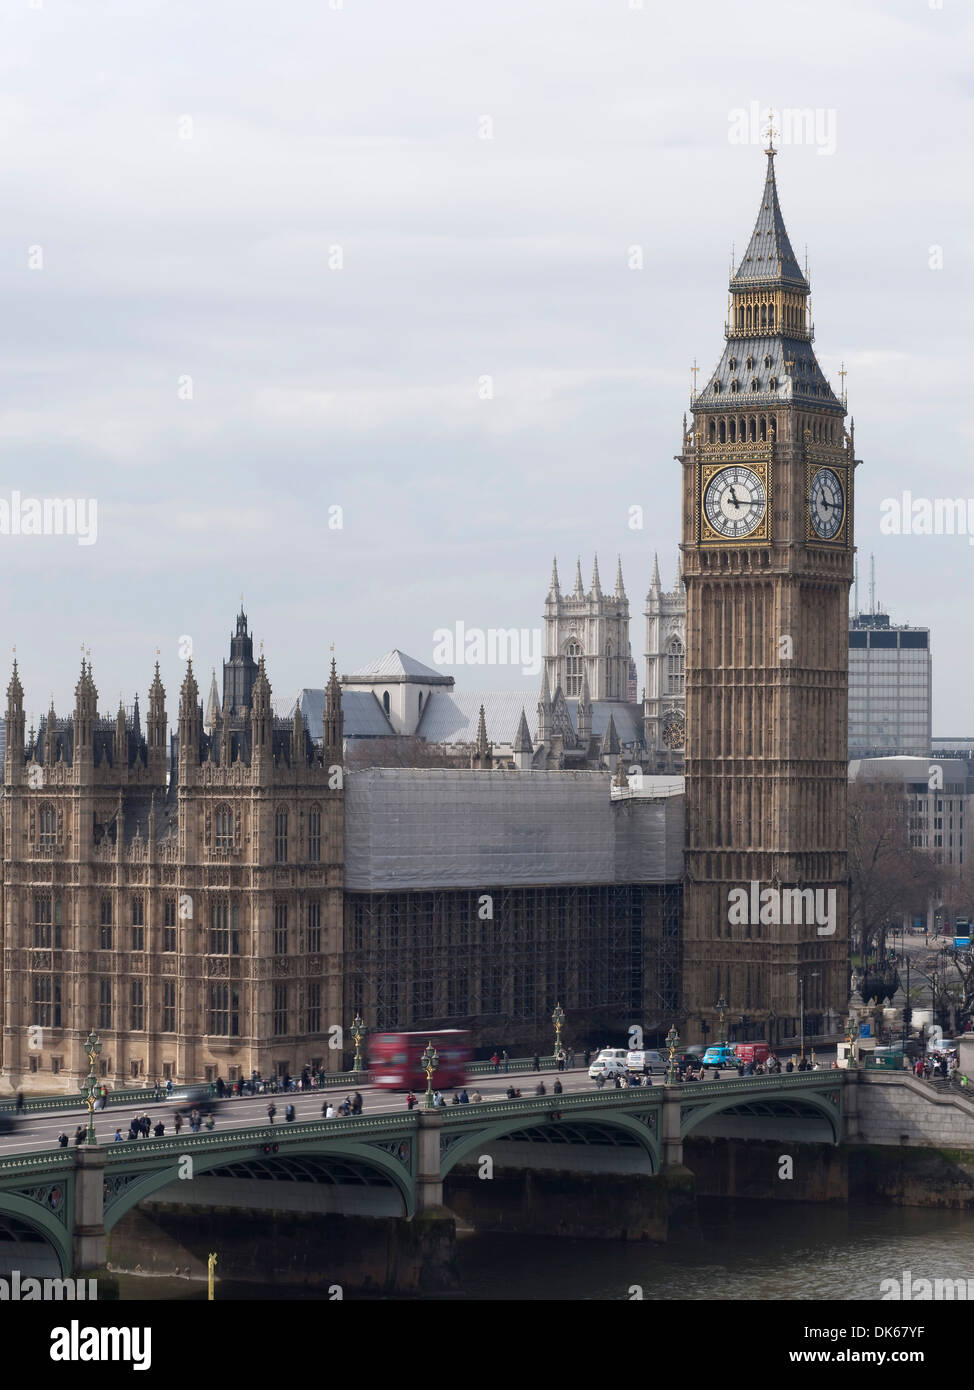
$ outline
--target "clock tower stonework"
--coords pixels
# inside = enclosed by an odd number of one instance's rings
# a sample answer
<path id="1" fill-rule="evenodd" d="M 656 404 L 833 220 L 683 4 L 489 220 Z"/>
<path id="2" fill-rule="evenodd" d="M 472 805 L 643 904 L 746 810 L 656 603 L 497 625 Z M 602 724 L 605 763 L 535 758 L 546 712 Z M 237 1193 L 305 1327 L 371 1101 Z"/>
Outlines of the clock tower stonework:
<path id="1" fill-rule="evenodd" d="M 732 277 L 723 355 L 692 403 L 693 422 L 678 458 L 683 470 L 683 573 L 687 599 L 686 710 L 687 851 L 684 920 L 684 1031 L 689 1039 L 716 1040 L 722 1021 L 739 1037 L 766 1038 L 775 1046 L 804 1032 L 808 1037 L 837 1026 L 848 996 L 847 739 L 848 593 L 853 574 L 854 432 L 845 428 L 845 402 L 834 394 L 814 357 L 808 281 L 791 248 L 778 200 L 771 146 L 761 204 L 748 247 Z"/>

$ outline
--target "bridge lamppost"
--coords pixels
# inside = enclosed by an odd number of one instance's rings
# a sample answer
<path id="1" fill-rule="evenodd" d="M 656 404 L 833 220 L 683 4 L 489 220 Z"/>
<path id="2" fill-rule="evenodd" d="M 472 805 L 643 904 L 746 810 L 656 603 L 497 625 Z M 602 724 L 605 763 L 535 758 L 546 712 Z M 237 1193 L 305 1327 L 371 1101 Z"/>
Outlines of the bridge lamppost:
<path id="1" fill-rule="evenodd" d="M 719 1030 L 718 1043 L 722 1045 L 726 1043 L 725 1016 L 728 1006 L 726 1000 L 722 994 L 714 1006 L 719 1015 Z"/>
<path id="2" fill-rule="evenodd" d="M 561 1032 L 565 1017 L 564 1011 L 562 1009 L 560 1003 L 557 1003 L 551 1017 L 555 1030 L 554 1056 L 557 1060 L 561 1047 Z"/>
<path id="3" fill-rule="evenodd" d="M 361 1052 L 361 1044 L 363 1033 L 364 1023 L 360 1015 L 357 1012 L 353 1022 L 353 1039 L 355 1048 L 353 1062 L 353 1071 L 357 1073 L 363 1070 L 363 1064 Z"/>
<path id="4" fill-rule="evenodd" d="M 88 1125 L 86 1139 L 87 1144 L 93 1145 L 97 1143 L 93 1119 L 94 1106 L 98 1083 L 95 1071 L 95 1059 L 102 1049 L 102 1045 L 97 1035 L 92 1031 L 83 1045 L 88 1057 L 90 1068 L 89 1075 L 80 1089 L 88 1108 Z"/>
<path id="5" fill-rule="evenodd" d="M 679 1040 L 679 1036 L 674 1024 L 669 1031 L 666 1038 L 666 1044 L 669 1050 L 669 1065 L 667 1073 L 667 1084 L 672 1085 L 676 1084 L 676 1078 L 675 1053 Z"/>
<path id="6" fill-rule="evenodd" d="M 438 1053 L 430 1040 L 421 1059 L 421 1064 L 427 1078 L 426 1104 L 428 1108 L 434 1108 L 434 1098 L 432 1086 L 432 1077 L 438 1065 L 439 1059 Z"/>

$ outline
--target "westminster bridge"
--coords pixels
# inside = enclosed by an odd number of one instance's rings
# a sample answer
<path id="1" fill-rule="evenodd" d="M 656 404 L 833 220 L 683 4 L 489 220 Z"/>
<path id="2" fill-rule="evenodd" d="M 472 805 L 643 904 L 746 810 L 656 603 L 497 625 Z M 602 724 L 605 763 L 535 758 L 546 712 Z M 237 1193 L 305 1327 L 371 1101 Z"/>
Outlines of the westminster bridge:
<path id="1" fill-rule="evenodd" d="M 625 1090 L 588 1090 L 413 1111 L 239 1128 L 41 1152 L 0 1154 L 0 1222 L 47 1244 L 64 1274 L 105 1267 L 112 1230 L 140 1204 L 176 1204 L 183 1210 L 283 1211 L 411 1220 L 450 1205 L 451 1175 L 483 1178 L 511 1172 L 568 1173 L 605 1182 L 651 1178 L 682 1168 L 685 1142 L 691 1136 L 717 1136 L 837 1145 L 857 1126 L 857 1073 L 821 1071 Z"/>

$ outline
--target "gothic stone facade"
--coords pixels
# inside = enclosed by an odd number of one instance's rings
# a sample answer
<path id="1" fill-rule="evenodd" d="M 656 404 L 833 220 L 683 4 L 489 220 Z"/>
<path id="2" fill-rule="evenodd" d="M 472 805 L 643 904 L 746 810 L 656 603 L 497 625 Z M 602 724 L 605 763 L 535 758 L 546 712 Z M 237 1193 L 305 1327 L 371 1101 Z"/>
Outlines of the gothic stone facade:
<path id="1" fill-rule="evenodd" d="M 73 718 L 59 719 L 51 709 L 37 736 L 25 737 L 23 690 L 16 665 L 7 691 L 7 741 L 3 806 L 3 1002 L 0 1082 L 5 1090 L 76 1091 L 89 1069 L 82 1041 L 93 1028 L 102 1040 L 98 1071 L 110 1087 L 171 1076 L 180 1082 L 299 1070 L 307 1062 L 338 1068 L 342 1054 L 328 1047 L 330 1027 L 343 1022 L 341 989 L 343 824 L 341 703 L 333 662 L 322 729 L 305 729 L 299 710 L 289 722 L 274 718 L 263 658 L 256 664 L 242 612 L 224 678 L 224 709 L 207 735 L 191 662 L 184 678 L 170 771 L 165 694 L 156 665 L 144 733 L 138 712 L 100 719 L 90 664 L 82 663 Z"/>

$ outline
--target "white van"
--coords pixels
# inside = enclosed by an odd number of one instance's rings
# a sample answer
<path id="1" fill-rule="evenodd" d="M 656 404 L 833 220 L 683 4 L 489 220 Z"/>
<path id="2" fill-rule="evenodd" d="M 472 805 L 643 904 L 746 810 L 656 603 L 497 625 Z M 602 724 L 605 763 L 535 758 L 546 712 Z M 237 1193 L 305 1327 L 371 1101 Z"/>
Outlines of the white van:
<path id="1" fill-rule="evenodd" d="M 627 1070 L 631 1072 L 650 1075 L 657 1073 L 666 1073 L 669 1064 L 667 1056 L 658 1050 L 628 1051 L 626 1059 Z"/>
<path id="2" fill-rule="evenodd" d="M 594 1080 L 601 1076 L 610 1079 L 616 1076 L 627 1076 L 626 1056 L 625 1049 L 620 1056 L 604 1055 L 600 1053 L 590 1066 L 588 1074 L 590 1079 Z"/>

